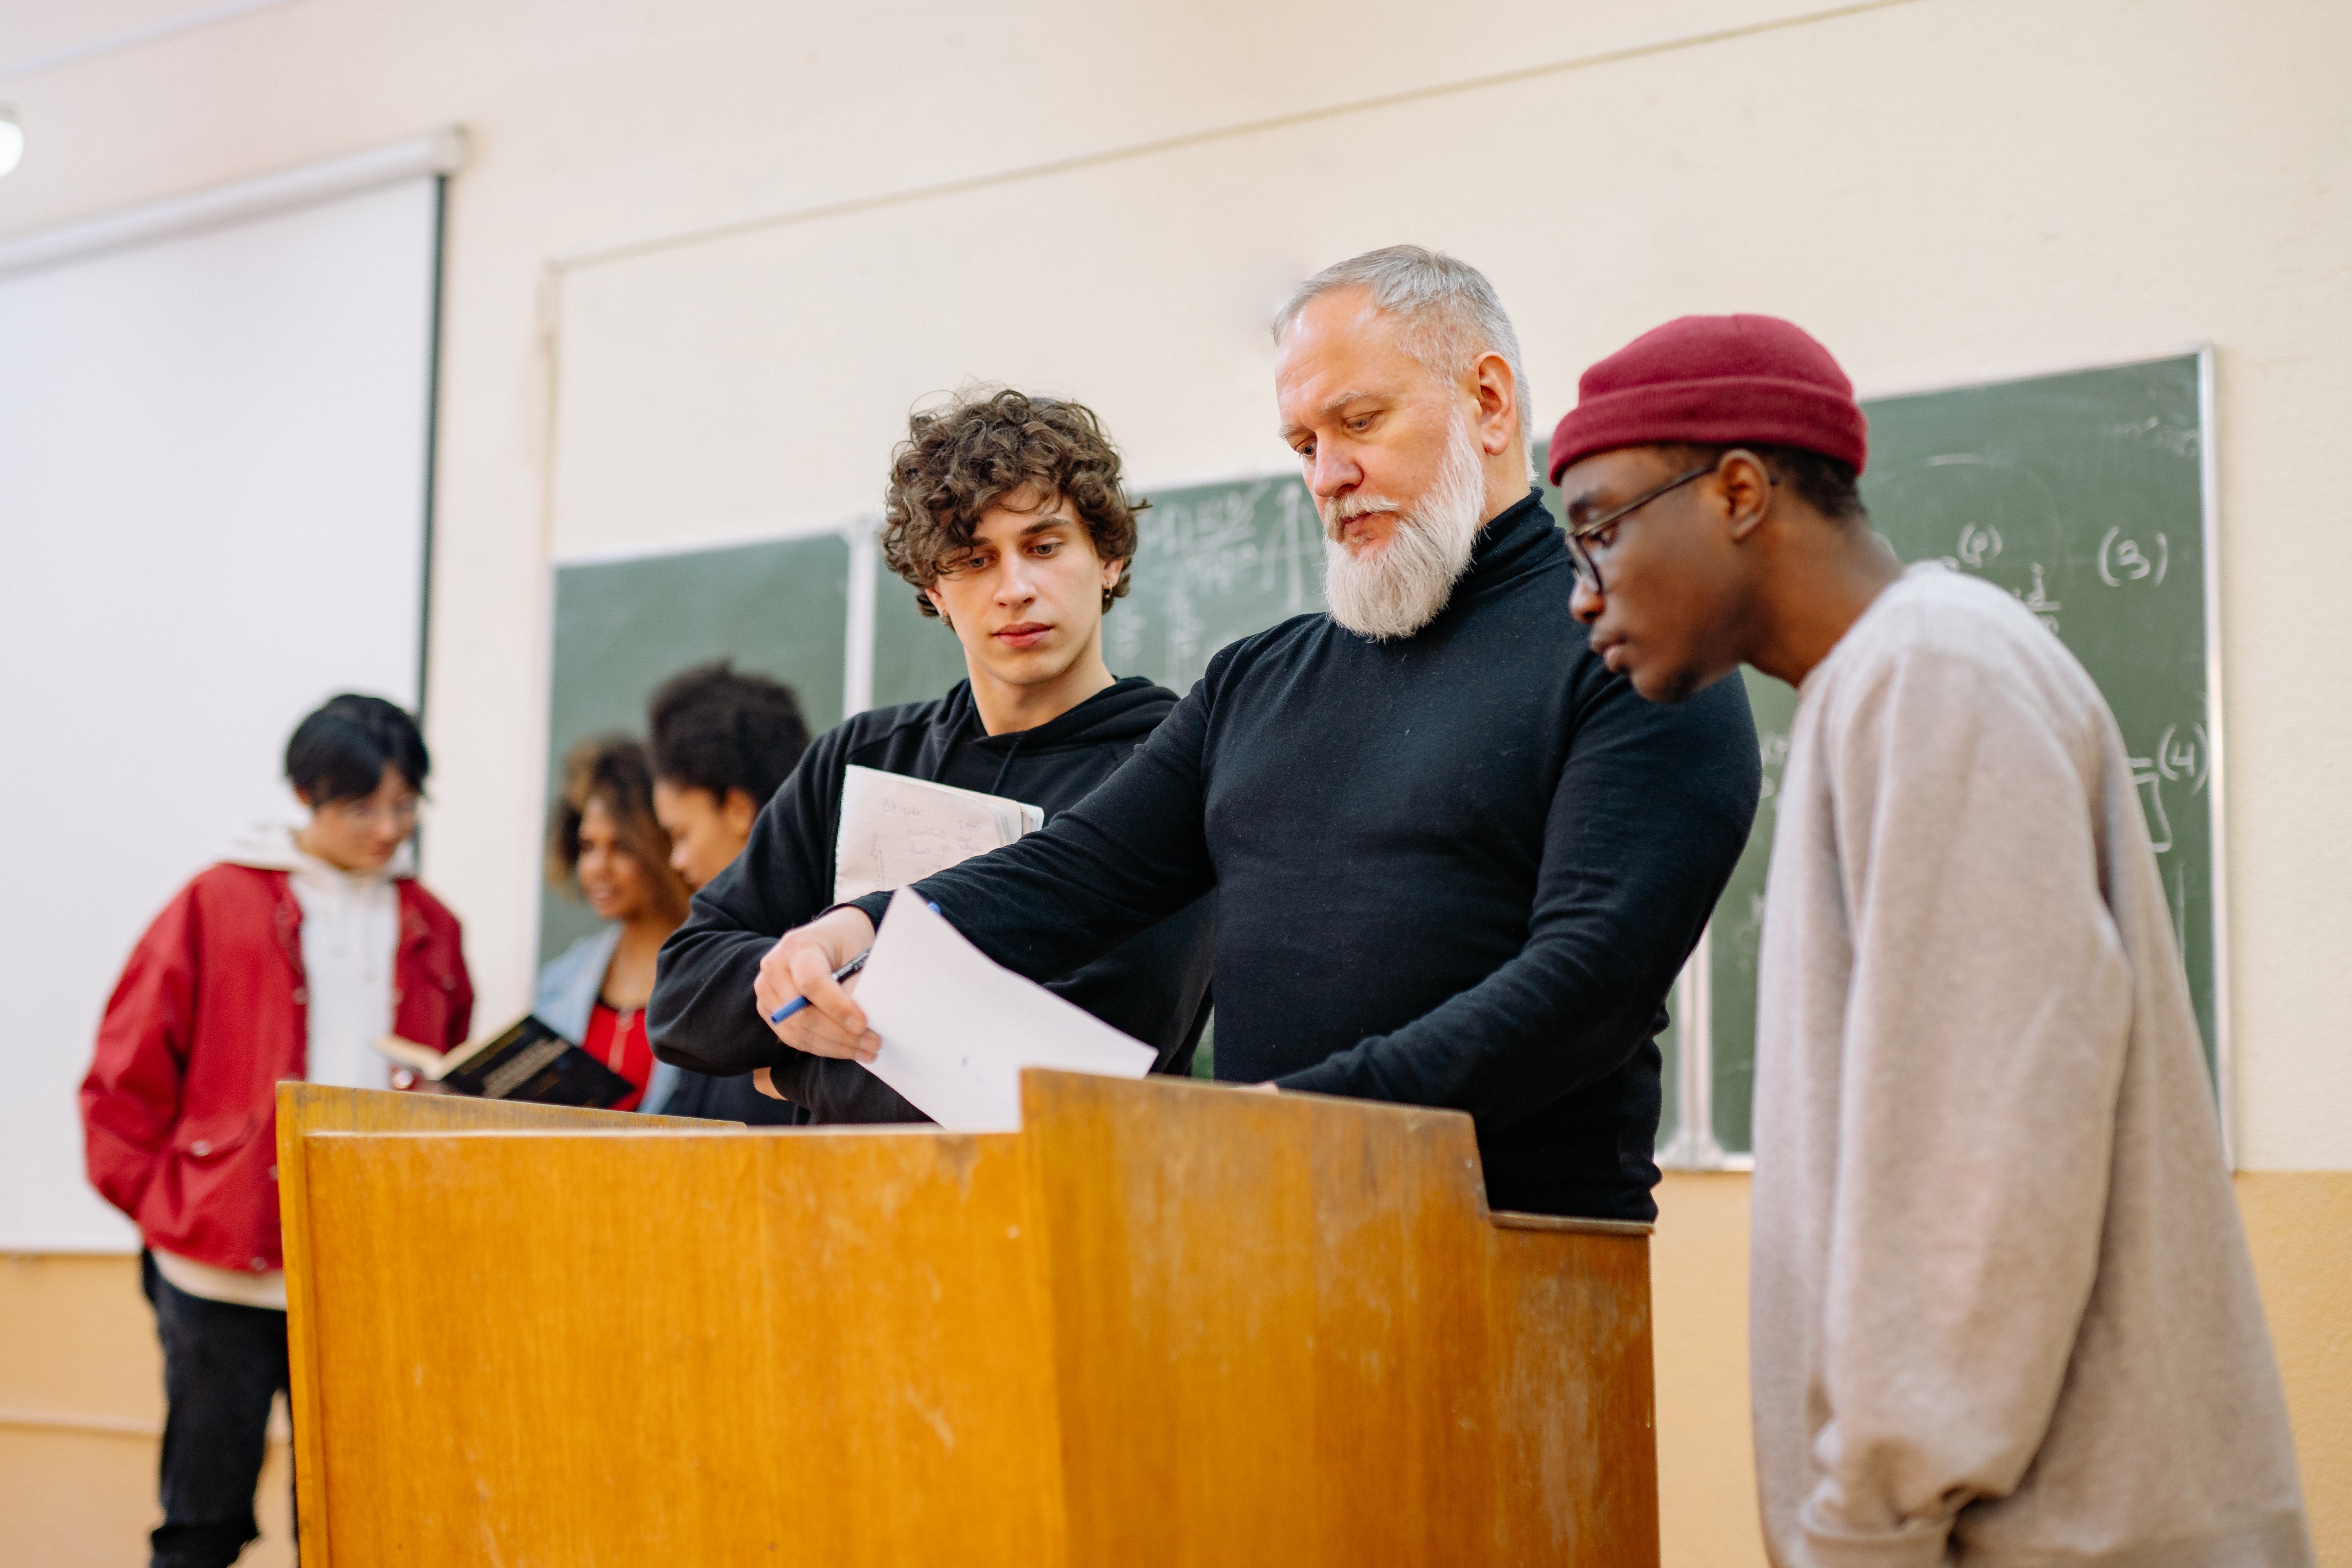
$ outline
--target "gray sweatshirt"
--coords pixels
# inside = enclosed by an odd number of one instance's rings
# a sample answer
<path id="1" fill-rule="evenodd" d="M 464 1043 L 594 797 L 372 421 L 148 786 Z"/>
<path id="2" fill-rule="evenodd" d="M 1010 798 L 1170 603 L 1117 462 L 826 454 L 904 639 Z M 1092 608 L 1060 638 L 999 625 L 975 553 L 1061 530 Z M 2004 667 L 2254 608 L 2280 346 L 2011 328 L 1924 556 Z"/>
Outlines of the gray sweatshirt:
<path id="1" fill-rule="evenodd" d="M 1925 565 L 1885 591 L 1803 684 L 1780 799 L 1761 952 L 1757 1072 L 1751 1345 L 1756 1445 L 1768 1547 L 1783 1568 L 1919 1568 L 1953 1562 L 2055 1568 L 2300 1567 L 2312 1562 L 2284 1400 L 2224 1161 L 2200 1037 L 2126 753 L 2104 699 L 2064 646 L 2010 596 L 1981 582 Z"/>

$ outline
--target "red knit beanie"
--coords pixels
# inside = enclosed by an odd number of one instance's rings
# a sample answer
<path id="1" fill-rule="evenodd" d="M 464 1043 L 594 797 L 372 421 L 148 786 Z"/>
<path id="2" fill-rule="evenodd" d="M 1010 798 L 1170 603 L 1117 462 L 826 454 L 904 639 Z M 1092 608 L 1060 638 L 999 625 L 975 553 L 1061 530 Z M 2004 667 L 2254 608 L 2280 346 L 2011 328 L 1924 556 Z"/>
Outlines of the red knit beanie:
<path id="1" fill-rule="evenodd" d="M 1682 443 L 1782 445 L 1820 452 L 1863 470 L 1867 453 L 1866 425 L 1845 374 L 1823 345 L 1792 323 L 1773 316 L 1684 316 L 1654 330 L 1587 369 L 1580 380 L 1579 404 L 1559 422 L 1549 447 L 1548 471 L 1554 485 L 1570 464 L 1595 453 L 1628 447 Z"/>

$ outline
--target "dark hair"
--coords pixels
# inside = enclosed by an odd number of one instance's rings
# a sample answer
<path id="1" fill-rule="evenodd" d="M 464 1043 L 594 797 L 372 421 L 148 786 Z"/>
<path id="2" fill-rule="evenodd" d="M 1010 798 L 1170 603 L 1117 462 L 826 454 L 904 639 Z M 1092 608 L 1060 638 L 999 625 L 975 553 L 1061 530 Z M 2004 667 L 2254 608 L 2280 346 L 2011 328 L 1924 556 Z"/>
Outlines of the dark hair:
<path id="1" fill-rule="evenodd" d="M 811 738 L 792 689 L 766 676 L 736 672 L 727 660 L 690 668 L 672 678 L 655 693 L 648 707 L 653 775 L 674 785 L 703 788 L 722 803 L 730 790 L 740 789 L 762 807 L 798 761 Z"/>
<path id="2" fill-rule="evenodd" d="M 347 693 L 335 696 L 299 722 L 287 744 L 284 765 L 287 778 L 313 807 L 372 795 L 380 785 L 386 764 L 395 769 L 413 789 L 422 792 L 430 767 L 427 750 L 415 722 L 405 710 L 380 698 Z"/>
<path id="3" fill-rule="evenodd" d="M 923 590 L 937 582 L 946 565 L 970 548 L 980 519 L 1010 494 L 1032 487 L 1042 500 L 1059 496 L 1076 510 L 1101 560 L 1132 563 L 1137 542 L 1136 515 L 1151 503 L 1129 500 L 1120 488 L 1121 460 L 1093 412 L 1082 405 L 1002 389 L 967 389 L 945 407 L 912 414 L 907 437 L 893 451 L 880 541 L 885 562 L 912 587 L 921 615 L 938 614 Z M 1130 573 L 1124 571 L 1105 595 L 1104 607 L 1129 591 Z"/>
<path id="4" fill-rule="evenodd" d="M 1774 476 L 1786 483 L 1796 496 L 1813 510 L 1832 520 L 1865 519 L 1868 515 L 1858 490 L 1858 472 L 1843 461 L 1810 449 L 1783 445 L 1727 443 L 1720 444 L 1675 444 L 1659 447 L 1677 470 L 1720 459 L 1725 453 L 1739 448 L 1754 454 Z"/>
<path id="5" fill-rule="evenodd" d="M 584 813 L 592 801 L 601 803 L 615 823 L 621 846 L 639 863 L 650 892 L 665 914 L 683 920 L 690 895 L 683 880 L 669 864 L 671 840 L 655 816 L 651 793 L 653 775 L 645 746 L 626 736 L 603 736 L 579 742 L 567 755 L 562 795 L 551 824 L 548 872 L 551 883 L 575 886 Z"/>

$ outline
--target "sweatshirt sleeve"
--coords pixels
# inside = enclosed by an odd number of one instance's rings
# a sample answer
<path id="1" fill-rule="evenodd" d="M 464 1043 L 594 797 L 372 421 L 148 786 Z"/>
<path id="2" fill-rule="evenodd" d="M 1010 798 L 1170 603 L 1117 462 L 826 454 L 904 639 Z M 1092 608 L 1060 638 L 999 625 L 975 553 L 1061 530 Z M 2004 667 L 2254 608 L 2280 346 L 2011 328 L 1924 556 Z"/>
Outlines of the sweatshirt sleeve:
<path id="1" fill-rule="evenodd" d="M 92 1066 L 81 1085 L 79 1098 L 85 1128 L 87 1169 L 93 1185 L 110 1204 L 134 1219 L 177 1121 L 194 1019 L 201 914 L 195 884 L 191 884 L 158 916 L 135 947 L 102 1015 Z"/>
<path id="2" fill-rule="evenodd" d="M 1205 839 L 1203 759 L 1208 696 L 1220 665 L 1213 660 L 1210 676 L 1180 702 L 1128 762 L 1092 792 L 1037 831 L 914 885 L 961 932 L 997 963 L 1035 980 L 1053 980 L 1091 962 L 1136 933 L 1192 904 L 1213 888 L 1215 877 Z M 891 895 L 879 892 L 854 901 L 878 925 Z"/>
<path id="3" fill-rule="evenodd" d="M 1824 1292 L 1816 1303 L 1817 1395 L 1827 1405 L 1798 1520 L 1813 1560 L 1826 1568 L 1942 1563 L 1953 1517 L 1967 1503 L 2011 1492 L 2041 1445 L 2067 1370 L 2097 1266 L 2132 996 L 2129 967 L 2104 898 L 2091 811 L 2097 738 L 2026 682 L 1966 649 L 1913 649 L 1861 669 L 1826 713 L 1822 753 L 1853 954 L 1850 975 L 1788 975 L 1787 984 L 1845 984 L 1845 1030 L 1835 1126 L 1813 1132 L 1835 1144 Z"/>
<path id="4" fill-rule="evenodd" d="M 718 1077 L 738 1075 L 766 1066 L 775 1069 L 777 1087 L 793 1099 L 792 1076 L 812 1058 L 783 1045 L 758 1015 L 752 994 L 760 963 L 781 934 L 813 919 L 831 904 L 832 833 L 847 734 L 836 729 L 812 745 L 756 819 L 746 847 L 724 870 L 693 896 L 688 921 L 667 939 L 658 955 L 656 985 L 646 1010 L 649 1037 L 659 1060 Z"/>
<path id="5" fill-rule="evenodd" d="M 1595 661 L 1549 812 L 1528 936 L 1520 951 L 1484 979 L 1409 1024 L 1276 1080 L 1281 1089 L 1468 1110 L 1485 1129 L 1499 1128 L 1615 1069 L 1654 1034 L 1658 1011 L 1722 890 L 1748 837 L 1759 794 L 1759 759 L 1743 684 L 1735 675 L 1679 705 L 1652 705 Z"/>

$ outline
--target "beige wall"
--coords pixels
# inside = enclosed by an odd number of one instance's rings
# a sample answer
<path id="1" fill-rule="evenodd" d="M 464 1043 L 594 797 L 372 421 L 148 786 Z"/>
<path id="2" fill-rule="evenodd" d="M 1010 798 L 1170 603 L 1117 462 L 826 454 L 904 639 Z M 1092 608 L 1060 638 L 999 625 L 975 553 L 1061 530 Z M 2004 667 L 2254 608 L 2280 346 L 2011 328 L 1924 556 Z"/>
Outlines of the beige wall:
<path id="1" fill-rule="evenodd" d="M 1747 1391 L 1746 1321 L 1748 1180 L 1745 1175 L 1673 1173 L 1660 1189 L 1661 1219 L 1652 1252 L 1664 1568 L 1761 1568 L 1764 1558 L 1757 1519 Z M 2240 1174 L 2237 1194 L 2288 1399 L 2315 1544 L 2321 1568 L 2352 1568 L 2352 1316 L 2346 1313 L 2343 1238 L 2352 1233 L 2352 1173 L 2265 1173 Z"/>
<path id="2" fill-rule="evenodd" d="M 1 85 L 32 138 L 26 163 L 0 185 L 1 235 L 462 121 L 476 150 L 451 198 L 429 728 L 437 763 L 427 874 L 463 916 L 487 1020 L 528 996 L 544 705 L 548 563 L 558 552 L 827 526 L 871 508 L 882 455 L 909 400 L 973 376 L 1025 380 L 1095 401 L 1148 484 L 1276 467 L 1263 316 L 1287 283 L 1342 254 L 1405 237 L 1450 248 L 1488 268 L 1521 324 L 1539 414 L 1558 416 L 1583 363 L 1672 313 L 1738 308 L 1792 314 L 1836 348 L 1866 391 L 2214 343 L 2218 346 L 2238 1151 L 2258 1173 L 2352 1170 L 2352 996 L 2338 956 L 2352 935 L 2352 848 L 2336 787 L 2352 771 L 2351 502 L 2327 468 L 2352 413 L 2352 214 L 2342 182 L 2352 163 L 2352 9 L 2323 0 L 1899 0 L 1808 20 L 1793 0 L 1531 0 L 965 5 L 937 0 L 566 5 L 545 0 L 297 0 L 250 16 Z M 1657 1247 L 1662 1459 L 1669 1562 L 1696 1568 L 1756 1562 L 1744 1396 L 1745 1180 L 1675 1176 Z M 2352 1175 L 2259 1173 L 2240 1184 L 2291 1394 L 2326 1562 L 2352 1565 L 2352 1362 L 2335 1240 L 2352 1227 Z M 156 1419 L 152 1346 L 124 1263 L 56 1259 L 0 1265 L 0 1343 L 46 1349 L 0 1359 L 0 1408 Z M 151 1438 L 0 1423 L 1 1556 L 60 1563 L 135 1561 Z M 97 9 L 160 16 L 164 0 L 108 0 Z M 0 14 L 0 61 L 32 52 Z"/>
<path id="3" fill-rule="evenodd" d="M 146 1533 L 161 1521 L 155 1500 L 157 1456 L 163 1415 L 161 1365 L 150 1310 L 141 1295 L 136 1258 L 49 1256 L 0 1258 L 0 1563 L 42 1568 L 130 1568 L 147 1561 Z M 249 1568 L 285 1568 L 292 1563 L 289 1452 L 281 1406 L 274 1418 L 257 1510 L 264 1536 L 240 1561 Z"/>

